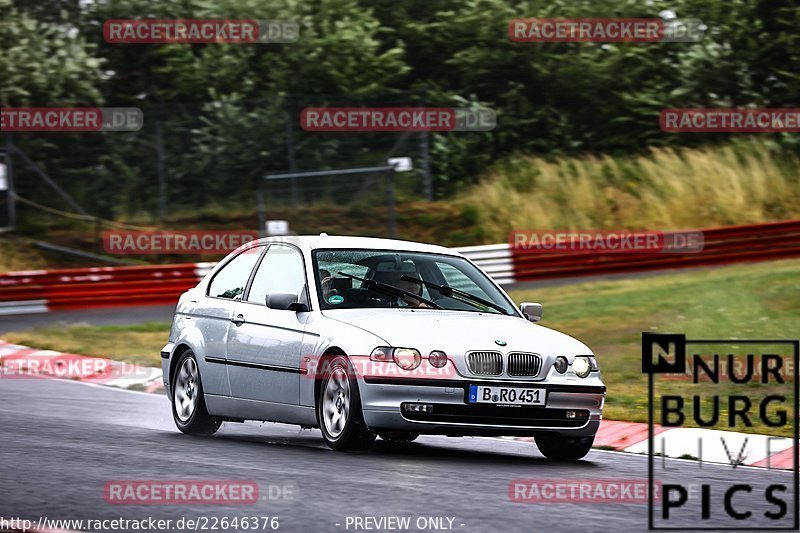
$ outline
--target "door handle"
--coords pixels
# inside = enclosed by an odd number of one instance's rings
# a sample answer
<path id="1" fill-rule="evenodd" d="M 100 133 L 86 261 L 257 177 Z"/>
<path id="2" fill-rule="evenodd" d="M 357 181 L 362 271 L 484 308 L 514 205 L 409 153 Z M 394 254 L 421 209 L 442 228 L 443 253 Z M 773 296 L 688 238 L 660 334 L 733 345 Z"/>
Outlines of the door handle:
<path id="1" fill-rule="evenodd" d="M 235 324 L 236 326 L 240 326 L 246 322 L 245 318 L 242 314 L 238 314 L 235 318 L 231 318 L 231 322 Z"/>

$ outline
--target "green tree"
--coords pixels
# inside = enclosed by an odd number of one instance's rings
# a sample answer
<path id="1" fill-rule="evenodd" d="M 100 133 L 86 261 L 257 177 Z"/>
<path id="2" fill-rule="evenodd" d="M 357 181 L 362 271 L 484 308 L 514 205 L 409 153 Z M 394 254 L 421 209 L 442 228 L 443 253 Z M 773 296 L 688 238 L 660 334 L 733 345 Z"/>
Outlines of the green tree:
<path id="1" fill-rule="evenodd" d="M 0 51 L 0 103 L 2 107 L 92 105 L 102 102 L 100 87 L 103 80 L 103 60 L 95 55 L 95 49 L 82 37 L 74 24 L 63 22 L 46 22 L 38 20 L 14 7 L 10 0 L 0 0 Z"/>

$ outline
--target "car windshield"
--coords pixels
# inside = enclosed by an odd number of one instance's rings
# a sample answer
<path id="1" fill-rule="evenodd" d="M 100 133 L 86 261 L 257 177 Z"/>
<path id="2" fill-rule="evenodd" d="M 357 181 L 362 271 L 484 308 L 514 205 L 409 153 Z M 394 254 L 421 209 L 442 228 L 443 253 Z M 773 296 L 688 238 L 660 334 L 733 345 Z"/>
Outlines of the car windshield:
<path id="1" fill-rule="evenodd" d="M 322 309 L 361 308 L 386 308 L 399 307 L 492 313 L 518 316 L 515 307 L 489 279 L 485 274 L 464 258 L 449 255 L 385 250 L 340 249 L 336 250 L 316 250 L 313 255 L 316 274 L 316 281 Z"/>

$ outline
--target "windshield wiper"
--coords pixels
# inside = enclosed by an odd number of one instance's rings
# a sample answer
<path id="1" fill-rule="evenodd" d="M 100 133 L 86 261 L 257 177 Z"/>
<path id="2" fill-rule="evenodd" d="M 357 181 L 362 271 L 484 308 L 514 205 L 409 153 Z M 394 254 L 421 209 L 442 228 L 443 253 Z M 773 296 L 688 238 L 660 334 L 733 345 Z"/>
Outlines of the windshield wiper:
<path id="1" fill-rule="evenodd" d="M 436 290 L 441 294 L 447 297 L 452 297 L 456 296 L 478 308 L 478 304 L 492 308 L 504 315 L 509 315 L 508 311 L 500 305 L 464 291 L 452 287 L 448 285 L 441 285 L 406 275 L 402 275 L 401 279 L 422 284 L 429 288 Z"/>
<path id="2" fill-rule="evenodd" d="M 394 296 L 404 295 L 409 296 L 434 308 L 439 309 L 443 309 L 440 305 L 428 299 L 405 290 L 398 287 L 371 279 L 363 278 L 343 272 L 338 272 L 337 275 L 346 277 L 361 281 L 366 284 L 368 288 L 372 287 Z"/>

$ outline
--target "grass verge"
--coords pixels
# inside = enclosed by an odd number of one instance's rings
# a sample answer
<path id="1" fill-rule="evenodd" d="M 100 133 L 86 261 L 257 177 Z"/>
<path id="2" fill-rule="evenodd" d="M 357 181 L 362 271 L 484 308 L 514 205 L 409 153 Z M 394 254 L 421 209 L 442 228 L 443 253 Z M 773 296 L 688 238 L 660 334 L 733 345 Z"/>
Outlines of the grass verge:
<path id="1" fill-rule="evenodd" d="M 161 367 L 160 351 L 167 342 L 170 327 L 169 323 L 152 322 L 143 324 L 119 326 L 118 325 L 96 326 L 86 324 L 56 325 L 33 328 L 28 330 L 3 334 L 3 340 L 13 343 L 48 350 L 98 357 L 105 357 L 115 360 L 155 367 Z"/>

